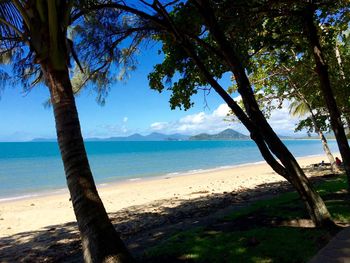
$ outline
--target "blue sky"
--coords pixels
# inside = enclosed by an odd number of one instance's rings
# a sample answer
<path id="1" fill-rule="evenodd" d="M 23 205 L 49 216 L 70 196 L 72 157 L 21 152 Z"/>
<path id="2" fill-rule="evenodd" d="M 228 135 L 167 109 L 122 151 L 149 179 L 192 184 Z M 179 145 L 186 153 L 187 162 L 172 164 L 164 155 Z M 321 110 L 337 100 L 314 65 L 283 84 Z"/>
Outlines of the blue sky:
<path id="1" fill-rule="evenodd" d="M 148 86 L 147 75 L 152 69 L 153 65 L 161 61 L 161 57 L 157 55 L 156 48 L 141 51 L 139 58 L 139 65 L 127 81 L 114 84 L 107 98 L 105 107 L 98 105 L 95 100 L 96 94 L 92 89 L 86 88 L 76 99 L 83 134 L 84 138 L 99 137 L 124 136 L 136 133 L 147 134 L 153 132 L 192 134 L 196 134 L 201 132 L 214 133 L 229 127 L 247 134 L 246 130 L 237 122 L 231 122 L 223 121 L 228 110 L 219 96 L 213 91 L 204 99 L 204 94 L 200 91 L 193 99 L 196 105 L 189 111 L 171 110 L 168 103 L 170 95 L 168 91 L 160 94 L 156 91 L 150 90 Z M 30 93 L 24 94 L 20 86 L 8 87 L 1 93 L 0 108 L 0 141 L 26 141 L 35 138 L 55 138 L 55 126 L 51 108 L 44 108 L 43 103 L 50 97 L 47 88 L 42 86 L 35 87 Z M 295 121 L 288 116 L 288 111 L 286 108 L 273 114 L 270 123 L 278 132 L 285 135 L 292 134 Z M 227 85 L 229 80 L 223 80 Z"/>

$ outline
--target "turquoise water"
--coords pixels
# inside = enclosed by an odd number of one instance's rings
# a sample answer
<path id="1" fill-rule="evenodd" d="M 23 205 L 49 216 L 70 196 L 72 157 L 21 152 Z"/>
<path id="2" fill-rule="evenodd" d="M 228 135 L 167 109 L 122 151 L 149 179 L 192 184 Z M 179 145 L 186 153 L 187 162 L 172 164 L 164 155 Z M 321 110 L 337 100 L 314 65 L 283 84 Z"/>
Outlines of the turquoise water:
<path id="1" fill-rule="evenodd" d="M 147 142 L 86 142 L 86 147 L 92 170 L 97 184 L 103 184 L 123 180 L 132 180 L 156 176 L 166 176 L 195 171 L 258 162 L 263 160 L 255 144 L 251 141 L 163 141 Z M 0 143 L 0 200 L 11 197 L 19 197 L 65 188 L 65 178 L 57 144 L 53 142 L 17 142 L 15 143 Z M 323 154 L 321 143 L 316 140 L 288 140 L 284 142 L 296 157 L 315 155 Z M 329 142 L 333 151 L 338 151 L 334 140 Z"/>

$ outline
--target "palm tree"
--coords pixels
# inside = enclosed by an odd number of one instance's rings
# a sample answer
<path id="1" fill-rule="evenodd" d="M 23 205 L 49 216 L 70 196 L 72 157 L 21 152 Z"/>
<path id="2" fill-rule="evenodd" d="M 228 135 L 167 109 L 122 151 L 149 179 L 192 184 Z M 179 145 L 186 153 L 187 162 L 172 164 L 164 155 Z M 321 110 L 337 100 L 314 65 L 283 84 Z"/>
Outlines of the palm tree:
<path id="1" fill-rule="evenodd" d="M 25 70 L 26 78 L 37 74 L 37 81 L 43 79 L 49 90 L 55 119 L 57 136 L 69 190 L 81 237 L 85 262 L 132 262 L 131 257 L 109 219 L 105 209 L 97 191 L 87 157 L 81 132 L 79 119 L 71 84 L 68 67 L 72 55 L 70 43 L 67 39 L 67 29 L 70 24 L 72 11 L 79 1 L 69 1 L 49 0 L 29 1 L 14 0 L 14 1 L 0 1 L 0 24 L 1 38 L 0 51 L 7 54 L 21 55 L 22 64 L 26 65 L 29 69 Z"/>
<path id="2" fill-rule="evenodd" d="M 327 140 L 317 122 L 317 119 L 314 113 L 313 113 L 311 105 L 308 102 L 304 97 L 298 97 L 302 100 L 294 100 L 290 105 L 290 114 L 295 117 L 301 117 L 306 115 L 309 114 L 315 130 L 318 134 L 322 143 L 323 149 L 326 154 L 329 161 L 331 165 L 331 168 L 333 172 L 339 172 L 339 169 L 335 162 L 335 161 L 334 157 L 329 148 Z M 300 96 L 302 96 L 301 93 Z"/>

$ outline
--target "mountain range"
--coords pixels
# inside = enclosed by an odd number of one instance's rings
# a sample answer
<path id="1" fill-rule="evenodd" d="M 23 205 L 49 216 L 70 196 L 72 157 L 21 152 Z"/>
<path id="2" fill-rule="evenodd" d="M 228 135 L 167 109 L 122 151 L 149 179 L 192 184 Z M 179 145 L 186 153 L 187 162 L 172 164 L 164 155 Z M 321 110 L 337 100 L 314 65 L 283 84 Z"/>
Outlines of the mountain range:
<path id="1" fill-rule="evenodd" d="M 242 140 L 249 139 L 249 137 L 231 129 L 227 129 L 217 134 L 208 134 L 204 133 L 192 136 L 179 134 L 174 134 L 168 135 L 161 133 L 157 133 L 155 132 L 145 136 L 137 133 L 133 134 L 129 136 L 121 137 L 97 138 L 86 138 L 85 141 L 180 141 L 189 140 L 193 141 L 200 140 Z M 31 141 L 36 142 L 42 142 L 57 141 L 54 139 L 36 138 Z"/>
<path id="2" fill-rule="evenodd" d="M 245 140 L 250 139 L 250 137 L 231 129 L 227 129 L 217 134 L 209 134 L 203 133 L 193 136 L 189 137 L 189 140 Z"/>
<path id="3" fill-rule="evenodd" d="M 168 135 L 154 132 L 148 135 L 143 135 L 136 133 L 129 136 L 121 137 L 98 138 L 88 138 L 84 140 L 86 141 L 173 141 L 188 140 L 189 136 L 180 134 L 174 134 Z"/>

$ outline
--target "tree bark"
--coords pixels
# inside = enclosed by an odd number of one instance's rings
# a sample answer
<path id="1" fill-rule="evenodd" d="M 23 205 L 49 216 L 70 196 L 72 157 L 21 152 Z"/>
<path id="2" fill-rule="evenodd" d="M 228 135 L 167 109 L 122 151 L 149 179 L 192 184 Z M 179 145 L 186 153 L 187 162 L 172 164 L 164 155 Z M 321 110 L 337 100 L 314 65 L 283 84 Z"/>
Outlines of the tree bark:
<path id="1" fill-rule="evenodd" d="M 287 171 L 287 177 L 289 182 L 295 187 L 304 203 L 312 219 L 317 226 L 327 226 L 331 224 L 330 215 L 323 201 L 319 195 L 314 189 L 296 160 L 288 149 L 273 130 L 260 110 L 251 87 L 248 79 L 241 64 L 239 64 L 238 60 L 235 60 L 235 67 L 233 72 L 239 86 L 238 90 L 242 97 L 248 116 L 257 124 L 261 131 L 262 136 L 271 150 L 281 162 Z"/>
<path id="2" fill-rule="evenodd" d="M 342 79 L 345 81 L 346 79 L 342 63 L 342 61 L 339 49 L 337 40 L 336 39 L 335 48 L 335 54 L 339 68 L 339 72 Z"/>
<path id="3" fill-rule="evenodd" d="M 271 129 L 265 118 L 265 124 L 263 126 L 267 125 L 267 129 L 263 129 L 261 123 L 253 118 L 249 118 L 231 97 L 219 84 L 211 75 L 193 49 L 191 44 L 183 39 L 182 44 L 189 55 L 193 59 L 200 71 L 217 93 L 221 96 L 237 117 L 245 126 L 251 134 L 251 138 L 255 141 L 262 155 L 269 165 L 279 174 L 289 181 L 297 191 L 305 206 L 310 216 L 316 226 L 328 226 L 334 224 L 331 220 L 330 215 L 323 201 L 319 195 L 314 189 L 298 164 L 292 155 L 273 131 L 274 136 L 264 134 L 267 130 Z M 277 162 L 271 153 L 270 150 L 281 160 L 283 166 Z"/>
<path id="4" fill-rule="evenodd" d="M 323 96 L 330 114 L 331 125 L 335 135 L 341 156 L 343 160 L 344 167 L 348 180 L 348 188 L 350 188 L 350 149 L 343 125 L 341 119 L 341 115 L 338 108 L 331 86 L 328 70 L 328 65 L 326 64 L 319 40 L 316 26 L 315 26 L 313 17 L 314 13 L 312 6 L 308 6 L 305 10 L 303 18 L 304 19 L 306 35 L 309 41 L 309 46 L 311 50 L 315 60 L 317 72 L 320 80 L 320 85 Z"/>
<path id="5" fill-rule="evenodd" d="M 319 136 L 322 144 L 323 149 L 326 154 L 329 161 L 331 165 L 331 170 L 334 172 L 340 172 L 340 171 L 337 165 L 336 165 L 334 157 L 329 148 L 327 140 L 319 126 L 311 105 L 302 93 L 294 82 L 288 77 L 289 83 L 291 84 L 295 91 L 299 99 L 303 101 L 307 107 L 308 110 L 311 116 L 310 117 L 313 124 L 315 130 Z"/>
<path id="6" fill-rule="evenodd" d="M 347 125 L 348 132 L 348 136 L 350 136 L 350 116 L 349 115 L 345 115 L 345 117 Z"/>
<path id="7" fill-rule="evenodd" d="M 50 91 L 56 125 L 56 129 L 59 147 L 63 162 L 68 186 L 82 241 L 83 254 L 85 262 L 133 262 L 132 258 L 127 250 L 109 219 L 105 209 L 97 191 L 87 157 L 81 132 L 79 120 L 68 72 L 68 70 L 63 71 L 53 70 L 49 65 L 41 64 L 42 69 Z"/>
<path id="8" fill-rule="evenodd" d="M 220 48 L 220 50 L 226 63 L 229 67 L 234 75 L 238 87 L 238 91 L 241 95 L 247 113 L 252 122 L 259 127 L 260 133 L 262 137 L 274 155 L 279 159 L 286 170 L 288 181 L 295 187 L 304 203 L 309 213 L 311 218 L 317 226 L 326 226 L 332 224 L 329 213 L 323 201 L 319 195 L 314 189 L 294 157 L 273 130 L 260 110 L 256 100 L 248 78 L 238 56 L 232 48 L 219 26 L 214 15 L 213 10 L 211 10 L 209 1 L 205 0 L 197 0 L 197 7 L 207 25 L 210 32 Z"/>
<path id="9" fill-rule="evenodd" d="M 317 123 L 315 115 L 313 113 L 311 108 L 309 104 L 307 102 L 307 106 L 311 114 L 311 119 L 314 125 L 315 129 L 319 136 L 322 143 L 323 149 L 326 154 L 329 161 L 331 165 L 331 168 L 333 172 L 341 172 L 336 164 L 334 157 L 329 148 L 327 140 L 323 133 L 319 127 Z"/>

